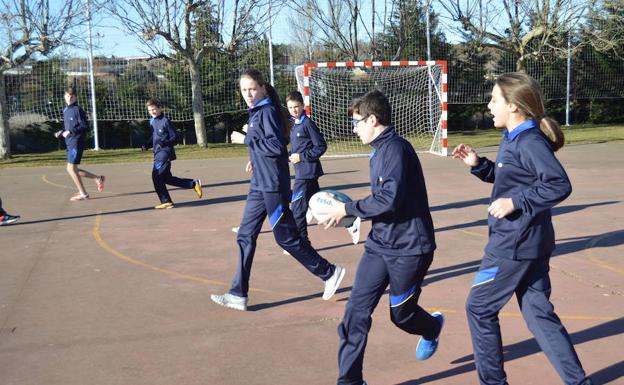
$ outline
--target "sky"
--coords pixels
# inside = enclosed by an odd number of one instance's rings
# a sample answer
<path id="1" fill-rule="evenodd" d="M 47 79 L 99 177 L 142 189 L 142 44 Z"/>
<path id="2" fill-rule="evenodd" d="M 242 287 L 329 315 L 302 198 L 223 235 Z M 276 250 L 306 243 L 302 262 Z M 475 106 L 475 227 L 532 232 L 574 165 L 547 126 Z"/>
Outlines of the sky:
<path id="1" fill-rule="evenodd" d="M 144 46 L 140 41 L 124 31 L 114 26 L 119 24 L 116 20 L 109 16 L 100 15 L 98 19 L 94 19 L 92 26 L 94 45 L 94 56 L 101 56 L 131 57 L 140 56 L 146 56 L 142 51 Z M 288 20 L 289 15 L 286 9 L 276 15 L 274 23 L 272 27 L 272 36 L 274 44 L 281 43 L 290 43 L 290 28 Z"/>
<path id="2" fill-rule="evenodd" d="M 123 31 L 113 26 L 120 24 L 110 16 L 105 16 L 101 12 L 93 22 L 93 37 L 95 46 L 94 51 L 94 55 L 99 56 L 109 56 L 126 57 L 145 56 L 146 54 L 142 52 L 143 47 L 140 41 Z M 292 35 L 290 19 L 295 12 L 288 8 L 281 8 L 275 17 L 272 27 L 272 37 L 274 43 L 292 43 Z M 365 20 L 370 20 L 372 11 L 368 8 L 362 10 L 362 18 Z M 384 1 L 377 1 L 378 14 L 383 14 Z M 368 3 L 368 0 L 363 0 L 363 4 Z M 449 33 L 447 33 L 447 40 L 449 37 Z"/>

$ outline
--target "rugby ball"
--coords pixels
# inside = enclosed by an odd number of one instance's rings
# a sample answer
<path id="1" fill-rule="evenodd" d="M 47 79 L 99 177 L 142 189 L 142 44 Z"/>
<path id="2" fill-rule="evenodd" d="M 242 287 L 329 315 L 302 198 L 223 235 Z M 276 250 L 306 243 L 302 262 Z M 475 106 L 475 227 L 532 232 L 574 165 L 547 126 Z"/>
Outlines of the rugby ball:
<path id="1" fill-rule="evenodd" d="M 310 199 L 309 204 L 309 208 L 314 219 L 320 223 L 325 221 L 327 213 L 327 209 L 333 205 L 336 200 L 345 203 L 353 201 L 345 194 L 334 190 L 321 190 L 313 195 Z M 357 217 L 346 215 L 336 226 L 347 227 L 351 227 Z"/>

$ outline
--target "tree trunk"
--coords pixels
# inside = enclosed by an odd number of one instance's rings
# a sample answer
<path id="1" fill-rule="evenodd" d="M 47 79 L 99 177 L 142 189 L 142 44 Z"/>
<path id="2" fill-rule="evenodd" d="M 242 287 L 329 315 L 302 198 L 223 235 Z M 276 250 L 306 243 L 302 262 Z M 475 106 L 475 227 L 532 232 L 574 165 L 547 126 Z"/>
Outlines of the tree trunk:
<path id="1" fill-rule="evenodd" d="M 4 73 L 0 71 L 0 159 L 6 159 L 10 158 L 11 154 L 9 122 L 9 114 L 7 102 L 6 97 L 5 82 Z"/>
<path id="2" fill-rule="evenodd" d="M 207 147 L 206 134 L 206 130 L 204 117 L 203 94 L 201 86 L 201 81 L 199 71 L 199 65 L 188 60 L 192 93 L 192 104 L 196 135 L 197 139 L 197 144 L 202 147 Z"/>

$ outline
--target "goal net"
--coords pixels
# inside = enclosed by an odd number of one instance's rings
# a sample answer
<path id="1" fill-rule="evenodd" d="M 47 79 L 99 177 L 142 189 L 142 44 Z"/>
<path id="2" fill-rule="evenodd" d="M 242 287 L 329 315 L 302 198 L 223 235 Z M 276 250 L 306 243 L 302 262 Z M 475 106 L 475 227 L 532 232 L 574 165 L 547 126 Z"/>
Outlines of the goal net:
<path id="1" fill-rule="evenodd" d="M 328 144 L 327 156 L 358 156 L 370 153 L 369 145 L 363 145 L 353 131 L 351 121 L 348 111 L 353 98 L 375 89 L 382 91 L 388 98 L 392 107 L 392 121 L 398 133 L 411 142 L 417 152 L 428 152 L 447 156 L 447 66 L 445 61 L 393 61 L 391 62 L 345 62 L 307 63 L 297 67 L 295 73 L 299 91 L 303 94 L 307 113 L 315 122 L 323 134 Z"/>

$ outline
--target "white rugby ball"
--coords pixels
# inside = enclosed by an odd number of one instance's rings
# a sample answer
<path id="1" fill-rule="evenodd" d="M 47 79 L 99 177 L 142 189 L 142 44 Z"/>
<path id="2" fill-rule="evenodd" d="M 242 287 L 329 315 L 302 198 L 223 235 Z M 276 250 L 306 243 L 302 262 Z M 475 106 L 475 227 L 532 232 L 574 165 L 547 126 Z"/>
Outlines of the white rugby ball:
<path id="1" fill-rule="evenodd" d="M 313 195 L 310 199 L 309 204 L 309 208 L 314 218 L 318 222 L 324 222 L 327 215 L 328 208 L 332 206 L 335 200 L 345 203 L 353 201 L 345 194 L 334 190 L 321 190 Z M 336 226 L 347 227 L 351 227 L 357 217 L 346 215 Z"/>

